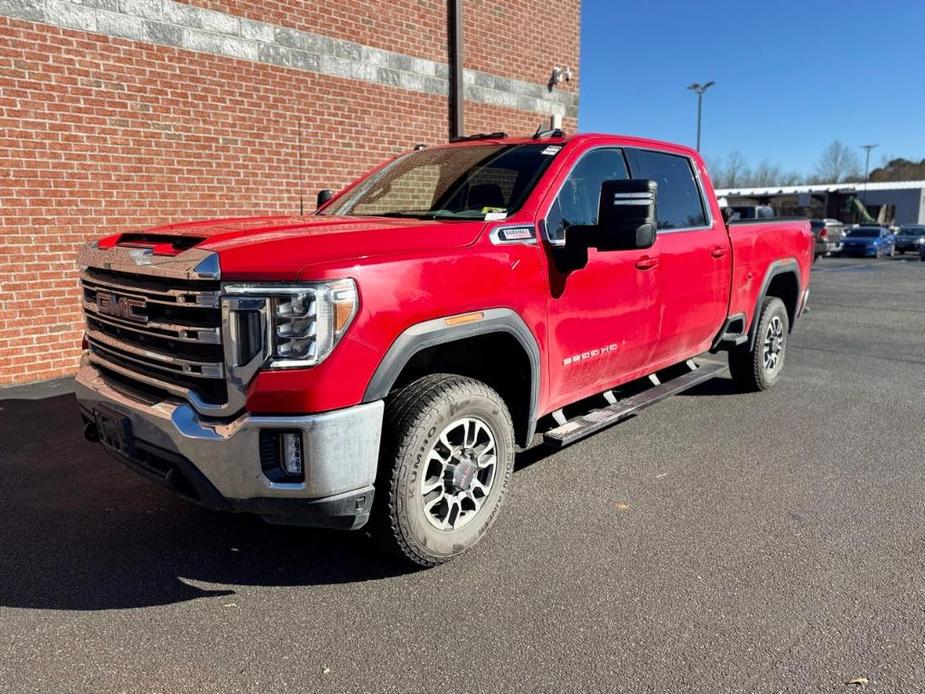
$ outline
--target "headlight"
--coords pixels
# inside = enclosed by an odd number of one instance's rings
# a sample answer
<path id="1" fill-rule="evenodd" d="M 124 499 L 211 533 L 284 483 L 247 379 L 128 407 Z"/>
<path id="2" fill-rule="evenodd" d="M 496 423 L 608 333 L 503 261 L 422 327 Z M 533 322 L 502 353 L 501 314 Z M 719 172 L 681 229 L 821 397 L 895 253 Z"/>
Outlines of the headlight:
<path id="1" fill-rule="evenodd" d="M 284 367 L 310 366 L 321 362 L 327 357 L 351 323 L 357 308 L 357 293 L 355 283 L 350 279 L 328 283 L 319 283 L 301 290 L 296 288 L 289 294 L 272 296 L 270 306 L 272 347 L 271 352 L 272 366 Z"/>
<path id="2" fill-rule="evenodd" d="M 226 295 L 244 294 L 252 298 L 262 298 L 265 303 L 268 328 L 266 351 L 269 357 L 269 366 L 275 368 L 309 367 L 320 363 L 330 354 L 353 320 L 358 308 L 358 295 L 355 282 L 350 278 L 334 281 L 287 285 L 236 285 L 225 287 Z"/>

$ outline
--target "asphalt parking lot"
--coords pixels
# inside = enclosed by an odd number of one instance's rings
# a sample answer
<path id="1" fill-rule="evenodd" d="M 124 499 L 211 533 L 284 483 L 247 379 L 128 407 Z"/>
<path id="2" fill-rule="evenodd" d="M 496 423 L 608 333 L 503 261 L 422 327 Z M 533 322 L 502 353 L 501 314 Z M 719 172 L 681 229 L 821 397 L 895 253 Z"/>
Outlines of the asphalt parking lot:
<path id="1" fill-rule="evenodd" d="M 210 513 L 176 500 L 83 441 L 72 396 L 0 400 L 0 690 L 11 692 L 354 692 L 579 692 L 694 692 L 925 691 L 925 263 L 897 257 L 880 261 L 823 258 L 814 270 L 810 311 L 794 334 L 783 383 L 766 394 L 738 395 L 721 378 L 556 454 L 529 451 L 520 456 L 507 506 L 487 539 L 466 557 L 434 570 L 411 572 L 375 549 L 364 536 L 272 527 L 255 519 Z"/>

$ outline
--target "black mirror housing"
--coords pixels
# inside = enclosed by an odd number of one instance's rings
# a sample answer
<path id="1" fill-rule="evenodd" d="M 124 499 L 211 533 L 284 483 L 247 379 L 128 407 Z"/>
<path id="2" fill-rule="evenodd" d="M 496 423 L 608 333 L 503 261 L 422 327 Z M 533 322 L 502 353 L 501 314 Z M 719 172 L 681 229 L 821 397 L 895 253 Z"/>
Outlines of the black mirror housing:
<path id="1" fill-rule="evenodd" d="M 323 189 L 318 192 L 317 197 L 317 206 L 319 208 L 327 202 L 334 197 L 334 192 L 329 189 Z"/>
<path id="2" fill-rule="evenodd" d="M 657 182 L 650 180 L 615 180 L 602 182 L 599 206 L 598 231 L 594 239 L 594 246 L 601 251 L 642 249 L 651 247 L 655 243 L 657 228 L 656 206 L 657 194 Z"/>

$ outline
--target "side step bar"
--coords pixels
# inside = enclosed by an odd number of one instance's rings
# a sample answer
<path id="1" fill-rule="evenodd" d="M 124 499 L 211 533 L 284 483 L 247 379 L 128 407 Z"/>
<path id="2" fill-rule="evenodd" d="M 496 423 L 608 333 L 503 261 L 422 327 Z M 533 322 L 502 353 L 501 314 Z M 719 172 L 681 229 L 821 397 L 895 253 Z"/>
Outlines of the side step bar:
<path id="1" fill-rule="evenodd" d="M 574 418 L 544 433 L 544 443 L 556 447 L 563 447 L 612 425 L 629 417 L 641 410 L 660 401 L 698 385 L 719 375 L 727 370 L 726 365 L 710 363 L 696 368 L 690 372 L 653 386 L 642 392 L 604 407 Z"/>

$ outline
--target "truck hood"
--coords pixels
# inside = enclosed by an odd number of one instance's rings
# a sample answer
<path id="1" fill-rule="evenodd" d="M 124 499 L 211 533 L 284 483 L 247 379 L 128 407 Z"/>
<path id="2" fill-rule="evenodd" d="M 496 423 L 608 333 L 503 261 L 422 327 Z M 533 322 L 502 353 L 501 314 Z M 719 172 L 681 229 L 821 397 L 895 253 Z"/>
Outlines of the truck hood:
<path id="1" fill-rule="evenodd" d="M 141 236 L 152 243 L 167 242 L 173 237 L 186 248 L 196 239 L 195 247 L 219 253 L 223 280 L 296 280 L 314 266 L 360 262 L 378 256 L 417 255 L 443 252 L 473 244 L 485 225 L 484 221 L 442 221 L 376 217 L 333 217 L 312 215 L 291 217 L 286 216 L 221 219 L 169 225 L 154 228 L 133 236 Z"/>

